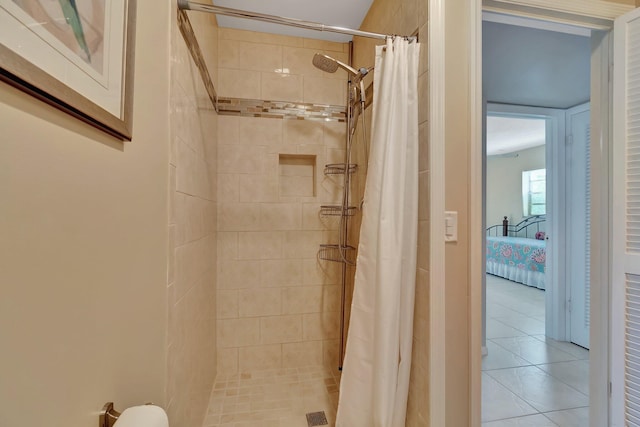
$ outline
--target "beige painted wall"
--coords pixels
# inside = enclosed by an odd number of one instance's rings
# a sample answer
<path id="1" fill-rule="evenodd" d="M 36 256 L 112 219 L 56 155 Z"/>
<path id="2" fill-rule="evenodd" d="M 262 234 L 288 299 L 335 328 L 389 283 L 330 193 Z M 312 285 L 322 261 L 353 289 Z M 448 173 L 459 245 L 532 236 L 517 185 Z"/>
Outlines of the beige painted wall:
<path id="1" fill-rule="evenodd" d="M 445 42 L 445 210 L 458 212 L 458 241 L 454 243 L 447 243 L 445 250 L 445 271 L 446 279 L 445 288 L 446 372 L 445 413 L 447 426 L 470 426 L 470 407 L 466 402 L 470 402 L 470 340 L 469 317 L 469 294 L 470 272 L 469 268 L 470 248 L 469 236 L 470 170 L 470 90 L 469 86 L 470 58 L 469 34 L 470 24 L 469 8 L 466 0 L 448 0 L 445 4 L 446 27 Z"/>
<path id="2" fill-rule="evenodd" d="M 324 177 L 324 164 L 342 162 L 344 157 L 345 123 L 220 116 L 218 136 L 218 376 L 224 376 L 266 369 L 299 367 L 324 364 L 337 369 L 340 281 L 338 263 L 316 260 L 320 243 L 337 243 L 338 218 L 319 218 L 320 205 L 340 202 L 340 179 Z M 345 104 L 345 73 L 327 74 L 314 68 L 311 61 L 315 52 L 325 52 L 344 61 L 346 54 L 344 44 L 220 28 L 219 51 L 220 94 L 225 96 L 337 104 Z M 305 155 L 310 163 L 297 165 L 281 161 L 280 155 Z M 275 72 L 287 68 L 288 73 Z"/>
<path id="3" fill-rule="evenodd" d="M 169 2 L 138 2 L 133 141 L 122 144 L 6 85 L 0 84 L 0 232 L 3 244 L 0 250 L 0 293 L 0 340 L 2 347 L 0 369 L 0 425 L 16 427 L 50 426 L 67 427 L 94 427 L 97 423 L 97 412 L 106 401 L 114 401 L 118 409 L 150 401 L 165 404 L 167 195 L 169 139 Z"/>
<path id="4" fill-rule="evenodd" d="M 375 0 L 361 26 L 362 30 L 391 34 L 404 34 L 411 35 L 418 29 L 422 43 L 418 86 L 419 96 L 419 172 L 419 197 L 418 262 L 416 276 L 416 300 L 415 305 L 413 353 L 406 427 L 429 426 L 429 391 L 428 387 L 429 375 L 429 289 L 429 252 L 429 205 L 428 132 L 428 86 L 426 42 L 427 36 L 427 2 L 423 0 Z M 366 39 L 355 37 L 353 63 L 354 67 L 369 67 L 375 64 L 375 45 L 383 43 L 378 40 Z M 363 194 L 367 168 L 361 167 L 354 181 L 356 189 L 354 196 Z M 364 152 L 357 144 L 354 150 L 358 164 L 364 163 Z M 364 80 L 368 84 L 372 81 L 373 73 Z M 367 115 L 370 124 L 370 110 Z"/>
<path id="5" fill-rule="evenodd" d="M 217 153 L 217 116 L 176 22 L 176 10 L 172 8 L 171 43 L 171 68 L 170 101 L 171 148 L 169 160 L 169 206 L 168 229 L 169 235 L 167 284 L 168 302 L 167 369 L 167 410 L 172 427 L 202 426 L 216 374 L 216 179 Z M 196 12 L 187 12 L 213 80 L 217 74 L 217 24 L 214 16 Z"/>
<path id="6" fill-rule="evenodd" d="M 520 221 L 523 215 L 522 200 L 522 172 L 528 170 L 541 169 L 545 168 L 545 146 L 540 146 L 511 154 L 517 154 L 517 157 L 497 156 L 488 156 L 486 170 L 487 179 L 486 204 L 487 226 L 502 224 L 503 217 L 507 216 L 510 222 L 514 224 Z"/>

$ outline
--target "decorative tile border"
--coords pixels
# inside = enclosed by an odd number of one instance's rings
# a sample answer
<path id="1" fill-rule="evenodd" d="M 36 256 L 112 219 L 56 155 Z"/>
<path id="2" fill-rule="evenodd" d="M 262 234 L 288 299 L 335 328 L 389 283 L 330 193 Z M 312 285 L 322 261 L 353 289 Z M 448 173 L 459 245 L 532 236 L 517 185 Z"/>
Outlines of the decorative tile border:
<path id="1" fill-rule="evenodd" d="M 304 103 L 297 103 L 281 101 L 267 101 L 252 99 L 229 98 L 225 97 L 218 97 L 218 112 L 222 115 L 229 115 L 251 117 L 256 117 L 321 121 L 329 121 L 346 122 L 346 108 L 342 106 L 327 105 Z"/>
<path id="2" fill-rule="evenodd" d="M 177 17 L 179 27 L 193 60 L 196 65 L 214 109 L 221 115 L 233 115 L 237 116 L 305 120 L 346 122 L 346 106 L 340 106 L 278 101 L 268 101 L 262 100 L 218 97 L 208 69 L 187 14 L 184 10 L 178 10 Z"/>

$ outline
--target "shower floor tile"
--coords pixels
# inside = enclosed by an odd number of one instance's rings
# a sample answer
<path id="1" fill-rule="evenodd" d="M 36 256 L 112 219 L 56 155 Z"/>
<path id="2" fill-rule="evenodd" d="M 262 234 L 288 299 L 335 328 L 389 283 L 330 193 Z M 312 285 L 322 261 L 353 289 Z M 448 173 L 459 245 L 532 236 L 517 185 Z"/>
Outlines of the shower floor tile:
<path id="1" fill-rule="evenodd" d="M 319 366 L 315 367 L 293 368 L 248 372 L 227 376 L 219 375 L 213 389 L 206 418 L 202 427 L 308 427 L 306 413 L 324 411 L 330 426 L 334 426 L 338 399 L 338 386 L 339 378 L 328 368 Z"/>

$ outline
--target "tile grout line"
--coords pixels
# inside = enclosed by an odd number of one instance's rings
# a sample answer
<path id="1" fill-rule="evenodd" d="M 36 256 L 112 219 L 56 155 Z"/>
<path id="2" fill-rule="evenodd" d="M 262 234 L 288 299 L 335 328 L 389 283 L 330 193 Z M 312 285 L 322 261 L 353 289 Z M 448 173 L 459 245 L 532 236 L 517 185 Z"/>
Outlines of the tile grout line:
<path id="1" fill-rule="evenodd" d="M 515 370 L 515 369 L 535 367 L 544 375 L 565 386 L 582 396 L 588 399 L 588 395 L 579 390 L 575 387 L 564 380 L 541 368 L 542 365 L 553 365 L 563 363 L 583 363 L 588 360 L 576 354 L 571 353 L 567 351 L 559 345 L 542 340 L 537 336 L 545 334 L 531 334 L 521 330 L 507 322 L 501 321 L 500 318 L 506 319 L 511 316 L 494 316 L 486 318 L 493 320 L 507 327 L 524 334 L 520 336 L 508 337 L 487 338 L 487 341 L 505 351 L 511 355 L 530 364 L 527 365 L 488 369 L 483 369 L 482 373 L 485 373 L 498 384 L 531 407 L 536 411 L 536 414 L 502 418 L 489 421 L 483 422 L 483 426 L 489 423 L 499 421 L 512 419 L 516 420 L 521 418 L 538 415 L 542 415 L 552 423 L 556 425 L 554 421 L 545 415 L 550 413 L 568 411 L 577 409 L 588 408 L 588 406 L 580 406 L 543 412 L 531 404 L 528 400 L 496 378 L 491 375 L 491 372 L 498 371 Z M 561 360 L 553 362 L 539 363 L 534 363 L 501 344 L 494 340 L 509 339 L 515 340 L 524 339 L 532 343 L 531 339 L 567 356 L 570 360 Z M 539 321 L 529 314 L 523 313 L 509 306 L 496 302 L 494 304 L 503 309 L 510 310 L 518 315 L 513 317 L 523 317 Z M 499 291 L 495 291 L 488 294 L 488 300 L 491 299 L 491 293 L 502 295 Z M 509 297 L 516 297 L 510 294 Z"/>

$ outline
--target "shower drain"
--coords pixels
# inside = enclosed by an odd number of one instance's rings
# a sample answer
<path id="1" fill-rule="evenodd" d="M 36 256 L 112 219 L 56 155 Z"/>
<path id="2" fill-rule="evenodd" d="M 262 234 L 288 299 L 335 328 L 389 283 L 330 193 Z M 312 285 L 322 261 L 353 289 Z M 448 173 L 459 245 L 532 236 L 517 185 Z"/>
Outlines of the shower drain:
<path id="1" fill-rule="evenodd" d="M 309 427 L 328 425 L 328 422 L 326 417 L 324 411 L 319 411 L 321 412 L 317 412 L 307 413 L 306 415 L 308 426 Z"/>

